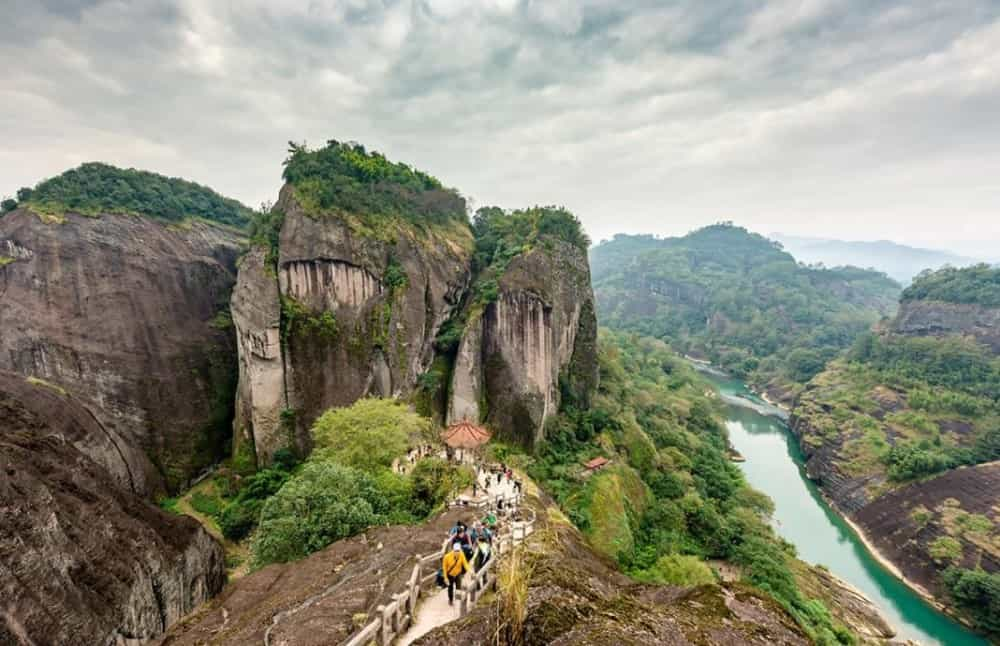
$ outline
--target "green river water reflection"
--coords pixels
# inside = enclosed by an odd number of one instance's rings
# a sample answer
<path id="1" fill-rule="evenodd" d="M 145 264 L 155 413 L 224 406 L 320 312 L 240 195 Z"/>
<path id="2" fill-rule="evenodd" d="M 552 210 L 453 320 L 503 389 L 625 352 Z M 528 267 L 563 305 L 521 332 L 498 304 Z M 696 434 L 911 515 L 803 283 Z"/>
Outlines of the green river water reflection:
<path id="1" fill-rule="evenodd" d="M 808 562 L 825 565 L 836 575 L 859 589 L 880 608 L 884 615 L 899 632 L 897 639 L 911 639 L 927 646 L 938 644 L 950 646 L 985 645 L 985 641 L 930 606 L 876 562 L 849 527 L 828 507 L 815 486 L 805 476 L 797 443 L 781 420 L 744 407 L 729 405 L 727 409 L 727 425 L 732 445 L 747 459 L 740 466 L 750 484 L 773 498 L 776 508 L 774 516 L 777 531 L 797 548 L 799 557 Z M 759 404 L 764 403 L 752 395 L 740 381 L 710 377 L 723 394 L 747 397 Z"/>

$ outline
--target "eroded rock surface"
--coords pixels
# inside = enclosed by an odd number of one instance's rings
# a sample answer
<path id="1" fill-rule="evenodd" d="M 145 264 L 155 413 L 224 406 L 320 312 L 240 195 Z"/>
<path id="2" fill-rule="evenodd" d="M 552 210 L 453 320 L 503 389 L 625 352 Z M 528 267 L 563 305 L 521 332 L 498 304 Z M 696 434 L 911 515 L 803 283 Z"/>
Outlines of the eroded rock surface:
<path id="1" fill-rule="evenodd" d="M 541 440 L 545 419 L 558 411 L 562 395 L 566 392 L 584 406 L 597 383 L 596 319 L 587 258 L 584 251 L 562 241 L 546 240 L 530 251 L 514 258 L 500 278 L 497 300 L 485 306 L 482 313 L 471 316 L 460 344 L 453 374 L 448 421 L 463 419 L 483 420 L 515 440 L 528 444 Z"/>
<path id="2" fill-rule="evenodd" d="M 980 343 L 990 348 L 994 354 L 1000 354 L 1000 308 L 990 308 L 972 304 L 945 303 L 937 301 L 912 300 L 901 302 L 899 310 L 891 325 L 891 330 L 896 333 L 914 336 L 932 336 L 939 337 L 953 335 L 971 336 Z"/>
<path id="3" fill-rule="evenodd" d="M 277 268 L 277 286 L 253 290 L 268 280 L 262 260 L 250 255 L 241 269 L 240 281 L 247 289 L 238 288 L 233 303 L 238 338 L 267 348 L 264 356 L 245 342 L 240 343 L 240 362 L 248 368 L 240 387 L 240 403 L 250 413 L 237 421 L 237 433 L 256 438 L 258 456 L 266 462 L 277 448 L 293 443 L 301 452 L 310 449 L 309 426 L 328 407 L 347 405 L 364 396 L 408 397 L 433 358 L 433 341 L 440 327 L 457 306 L 468 284 L 471 232 L 452 238 L 430 228 L 425 230 L 410 225 L 386 226 L 376 235 L 352 216 L 308 213 L 297 203 L 293 188 L 285 186 L 276 207 L 286 214 L 281 230 Z M 286 327 L 283 341 L 275 345 L 275 316 L 284 302 Z M 275 401 L 289 411 L 283 423 L 275 414 Z"/>
<path id="4" fill-rule="evenodd" d="M 198 221 L 169 225 L 145 217 L 120 215 L 83 216 L 68 214 L 63 223 L 47 223 L 23 208 L 0 217 L 0 250 L 14 261 L 0 267 L 0 368 L 52 382 L 72 393 L 95 418 L 103 439 L 87 453 L 141 495 L 177 489 L 228 451 L 236 366 L 233 337 L 226 313 L 241 238 L 231 231 Z M 114 452 L 101 445 L 114 444 Z"/>
<path id="5" fill-rule="evenodd" d="M 163 512 L 120 485 L 91 456 L 93 438 L 102 436 L 99 425 L 79 402 L 50 385 L 29 382 L 21 375 L 0 371 L 0 611 L 0 644 L 139 644 L 153 638 L 221 589 L 225 578 L 222 548 L 192 519 Z"/>

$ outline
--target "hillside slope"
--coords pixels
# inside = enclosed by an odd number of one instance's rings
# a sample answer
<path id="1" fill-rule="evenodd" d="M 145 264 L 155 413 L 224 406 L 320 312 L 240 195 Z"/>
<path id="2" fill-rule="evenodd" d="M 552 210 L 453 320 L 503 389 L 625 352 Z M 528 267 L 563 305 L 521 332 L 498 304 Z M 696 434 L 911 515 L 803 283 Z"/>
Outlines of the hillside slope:
<path id="1" fill-rule="evenodd" d="M 979 267 L 921 275 L 903 294 L 898 316 L 872 334 L 861 338 L 849 354 L 812 380 L 796 402 L 790 422 L 807 458 L 807 470 L 841 511 L 857 520 L 907 577 L 955 607 L 968 609 L 982 627 L 996 632 L 1000 587 L 990 593 L 990 586 L 999 583 L 1000 527 L 997 516 L 1000 491 L 995 485 L 995 465 L 984 464 L 1000 458 L 1000 354 L 995 342 L 1000 332 L 1000 301 L 996 300 L 1000 271 Z M 983 582 L 958 585 L 963 572 L 982 572 Z M 991 609 L 984 618 L 975 608 L 982 604 Z M 969 600 L 968 586 L 981 590 Z"/>
<path id="2" fill-rule="evenodd" d="M 813 375 L 872 324 L 893 310 L 900 286 L 881 273 L 849 267 L 833 269 L 811 268 L 799 264 L 776 243 L 729 224 L 718 224 L 675 238 L 656 239 L 649 236 L 620 236 L 592 248 L 591 258 L 599 318 L 603 325 L 665 339 L 679 351 L 705 359 L 787 403 Z"/>

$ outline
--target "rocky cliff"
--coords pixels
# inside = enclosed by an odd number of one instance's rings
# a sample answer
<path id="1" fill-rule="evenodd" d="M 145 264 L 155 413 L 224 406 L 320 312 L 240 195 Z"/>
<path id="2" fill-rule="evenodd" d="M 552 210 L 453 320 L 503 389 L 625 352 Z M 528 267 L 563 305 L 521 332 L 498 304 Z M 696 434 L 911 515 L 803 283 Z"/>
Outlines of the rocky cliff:
<path id="1" fill-rule="evenodd" d="M 238 396 L 237 437 L 253 437 L 259 459 L 267 461 L 277 448 L 290 445 L 305 453 L 309 448 L 309 426 L 328 407 L 347 405 L 364 396 L 408 397 L 433 358 L 433 343 L 440 327 L 457 306 L 468 283 L 471 235 L 466 224 L 447 233 L 394 220 L 375 235 L 358 217 L 335 212 L 316 214 L 302 207 L 292 186 L 285 187 L 275 208 L 284 214 L 275 268 L 267 265 L 263 249 L 252 253 L 242 263 L 231 306 L 239 343 L 241 377 Z"/>
<path id="2" fill-rule="evenodd" d="M 919 300 L 904 300 L 890 326 L 891 332 L 912 336 L 925 336 L 942 337 L 956 335 L 972 337 L 978 342 L 991 349 L 994 354 L 1000 355 L 1000 308 L 974 304 Z"/>
<path id="3" fill-rule="evenodd" d="M 72 213 L 52 219 L 23 208 L 0 217 L 0 300 L 0 368 L 49 381 L 72 393 L 94 419 L 97 433 L 80 447 L 122 483 L 140 494 L 177 489 L 228 452 L 236 363 L 227 303 L 235 278 L 235 261 L 240 249 L 241 235 L 196 219 L 173 223 L 132 215 L 97 214 L 91 217 Z"/>
<path id="4" fill-rule="evenodd" d="M 547 240 L 512 260 L 497 280 L 498 288 L 495 300 L 471 312 L 460 343 L 453 371 L 448 416 L 449 422 L 463 419 L 482 420 L 512 439 L 529 444 L 541 439 L 546 418 L 558 411 L 562 396 L 569 396 L 585 407 L 597 383 L 596 320 L 586 253 L 580 248 L 560 240 Z"/>
<path id="5" fill-rule="evenodd" d="M 222 549 L 194 520 L 162 512 L 119 484 L 99 460 L 115 449 L 99 445 L 106 432 L 81 402 L 57 386 L 9 372 L 0 372 L 0 489 L 0 644 L 140 644 L 154 637 L 220 590 L 224 581 Z"/>

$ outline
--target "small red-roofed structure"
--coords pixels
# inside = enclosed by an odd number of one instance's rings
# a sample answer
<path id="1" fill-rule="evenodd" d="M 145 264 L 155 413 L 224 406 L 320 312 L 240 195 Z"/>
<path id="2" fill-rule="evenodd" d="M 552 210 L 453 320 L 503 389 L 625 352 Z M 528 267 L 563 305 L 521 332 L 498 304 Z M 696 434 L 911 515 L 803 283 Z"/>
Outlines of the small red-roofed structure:
<path id="1" fill-rule="evenodd" d="M 610 460 L 602 456 L 599 456 L 585 463 L 584 465 L 587 470 L 592 472 L 597 471 L 601 469 L 611 462 Z"/>
<path id="2" fill-rule="evenodd" d="M 441 438 L 447 446 L 453 449 L 461 449 L 470 450 L 475 449 L 483 445 L 489 441 L 491 437 L 491 433 L 486 429 L 476 425 L 467 420 L 454 423 L 442 432 Z"/>

